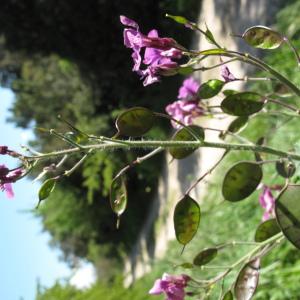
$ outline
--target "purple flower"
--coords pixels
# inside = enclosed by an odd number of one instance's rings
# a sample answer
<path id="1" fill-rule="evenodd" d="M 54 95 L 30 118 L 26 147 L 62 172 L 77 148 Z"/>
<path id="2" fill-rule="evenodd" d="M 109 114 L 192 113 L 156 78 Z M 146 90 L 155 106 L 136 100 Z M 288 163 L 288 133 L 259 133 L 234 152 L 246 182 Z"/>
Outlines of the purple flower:
<path id="1" fill-rule="evenodd" d="M 149 294 L 155 295 L 159 295 L 160 294 L 165 293 L 167 297 L 166 300 L 183 300 L 185 296 L 186 293 L 185 293 L 184 289 L 187 285 L 187 283 L 190 279 L 190 277 L 186 275 L 170 275 L 166 273 L 164 273 L 162 277 L 162 279 L 157 279 L 154 284 L 154 285 L 149 292 Z"/>
<path id="2" fill-rule="evenodd" d="M 275 211 L 274 213 L 275 205 L 275 200 L 272 194 L 271 190 L 268 186 L 264 186 L 263 189 L 263 191 L 259 198 L 259 202 L 261 206 L 265 211 L 262 218 L 262 221 L 265 221 L 275 216 Z"/>
<path id="3" fill-rule="evenodd" d="M 173 38 L 160 38 L 157 31 L 154 29 L 149 32 L 147 36 L 140 32 L 138 24 L 134 21 L 124 16 L 120 16 L 120 20 L 122 24 L 129 27 L 124 29 L 124 45 L 133 50 L 132 56 L 134 63 L 133 71 L 137 72 L 144 80 L 143 84 L 145 86 L 159 81 L 161 75 L 168 76 L 176 74 L 178 69 L 178 64 L 171 59 L 180 59 L 182 56 L 182 51 L 178 48 L 181 48 Z M 147 68 L 143 70 L 140 69 L 142 61 L 147 66 Z M 142 48 L 145 48 L 144 59 L 142 60 L 141 53 Z"/>
<path id="4" fill-rule="evenodd" d="M 184 80 L 182 85 L 179 90 L 178 99 L 187 100 L 195 100 L 196 97 L 198 100 L 197 92 L 200 86 L 199 82 L 194 79 L 193 77 L 190 77 L 185 80 Z"/>
<path id="5" fill-rule="evenodd" d="M 166 106 L 166 112 L 175 119 L 179 121 L 185 125 L 190 125 L 193 123 L 193 119 L 203 114 L 203 109 L 198 105 L 198 101 L 192 101 L 178 100 Z M 182 127 L 181 125 L 173 121 L 172 120 L 172 124 L 174 128 L 178 128 Z"/>
<path id="6" fill-rule="evenodd" d="M 193 123 L 193 119 L 203 114 L 203 108 L 199 104 L 200 99 L 199 98 L 197 92 L 200 86 L 199 82 L 193 78 L 189 77 L 184 81 L 182 86 L 180 87 L 178 97 L 180 100 L 174 102 L 170 104 L 166 107 L 166 112 L 175 119 L 181 122 L 185 125 L 190 125 Z M 172 124 L 174 128 L 179 128 L 182 126 L 172 120 Z"/>
<path id="7" fill-rule="evenodd" d="M 225 65 L 222 65 L 221 68 L 221 75 L 225 81 L 225 82 L 229 82 L 237 80 L 234 75 L 230 72 L 229 68 Z"/>
<path id="8" fill-rule="evenodd" d="M 15 169 L 16 170 L 11 171 L 4 165 L 0 165 L 0 190 L 5 191 L 8 198 L 12 198 L 15 196 L 14 195 L 11 182 L 12 183 L 14 183 L 17 179 L 18 181 L 19 177 L 23 174 L 23 169 L 19 168 Z"/>
<path id="9" fill-rule="evenodd" d="M 8 152 L 8 147 L 6 146 L 0 146 L 0 155 L 6 155 Z"/>

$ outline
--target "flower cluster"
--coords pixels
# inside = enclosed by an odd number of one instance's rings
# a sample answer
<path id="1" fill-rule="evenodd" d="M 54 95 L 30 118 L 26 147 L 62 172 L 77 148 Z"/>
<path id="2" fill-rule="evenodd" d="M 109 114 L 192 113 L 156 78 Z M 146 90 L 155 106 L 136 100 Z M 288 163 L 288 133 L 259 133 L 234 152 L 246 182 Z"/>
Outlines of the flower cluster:
<path id="1" fill-rule="evenodd" d="M 275 217 L 275 199 L 272 194 L 271 190 L 268 186 L 264 186 L 263 189 L 263 191 L 259 198 L 259 202 L 262 208 L 265 210 L 262 219 L 262 221 L 265 221 L 271 218 Z"/>
<path id="2" fill-rule="evenodd" d="M 179 121 L 185 125 L 190 125 L 193 123 L 193 119 L 203 114 L 203 108 L 200 107 L 199 104 L 200 99 L 197 93 L 200 86 L 199 82 L 197 82 L 194 78 L 190 77 L 184 81 L 182 86 L 180 87 L 178 96 L 178 100 L 170 104 L 166 108 L 166 112 L 175 119 Z M 173 121 L 172 124 L 174 128 L 180 128 L 181 125 Z"/>
<path id="3" fill-rule="evenodd" d="M 4 164 L 0 166 L 0 190 L 5 191 L 8 198 L 13 198 L 14 196 L 13 190 L 12 188 L 12 184 L 22 176 L 23 172 L 23 168 L 17 168 L 13 170 L 9 170 Z M 15 152 L 9 150 L 7 146 L 0 146 L 0 155 L 4 155 L 9 154 L 13 155 L 14 153 Z"/>
<path id="4" fill-rule="evenodd" d="M 120 16 L 120 20 L 123 25 L 128 26 L 124 30 L 124 45 L 133 50 L 132 56 L 134 63 L 133 71 L 137 72 L 144 80 L 143 84 L 145 86 L 159 81 L 161 75 L 166 76 L 175 75 L 178 70 L 178 63 L 172 60 L 181 59 L 183 47 L 178 44 L 173 38 L 162 38 L 158 36 L 157 30 L 153 29 L 146 36 L 139 31 L 139 25 L 134 21 L 124 16 Z M 140 69 L 142 62 L 148 67 L 144 70 Z M 142 60 L 141 51 L 145 47 L 144 59 Z"/>
<path id="5" fill-rule="evenodd" d="M 186 275 L 170 275 L 166 273 L 164 273 L 162 277 L 162 279 L 157 279 L 154 284 L 154 285 L 149 292 L 149 294 L 155 295 L 159 295 L 160 294 L 165 293 L 167 297 L 166 300 L 183 300 L 186 294 L 184 290 L 187 285 L 188 281 L 192 278 Z"/>

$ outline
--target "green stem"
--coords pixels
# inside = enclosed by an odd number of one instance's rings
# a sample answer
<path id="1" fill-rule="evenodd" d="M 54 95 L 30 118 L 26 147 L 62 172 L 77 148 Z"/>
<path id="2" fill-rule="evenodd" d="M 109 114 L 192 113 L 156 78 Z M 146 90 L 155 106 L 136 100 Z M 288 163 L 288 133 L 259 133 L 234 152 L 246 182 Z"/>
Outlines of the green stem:
<path id="1" fill-rule="evenodd" d="M 83 145 L 81 149 L 77 148 L 73 148 L 57 151 L 47 153 L 39 155 L 31 156 L 25 156 L 25 159 L 29 160 L 44 159 L 52 157 L 62 156 L 66 154 L 71 154 L 80 152 L 85 151 L 89 151 L 90 149 L 99 150 L 122 149 L 129 150 L 133 148 L 139 148 L 150 149 L 160 147 L 164 149 L 172 148 L 176 147 L 181 148 L 197 148 L 201 147 L 208 148 L 217 148 L 236 151 L 247 151 L 270 154 L 281 157 L 288 157 L 296 160 L 300 160 L 300 154 L 292 153 L 279 150 L 270 147 L 258 145 L 246 144 L 224 143 L 213 142 L 191 141 L 170 141 L 156 140 L 128 141 L 124 144 L 116 140 L 112 143 L 87 145 Z"/>
<path id="2" fill-rule="evenodd" d="M 222 66 L 227 64 L 238 60 L 238 58 L 235 58 L 228 60 L 224 62 L 214 65 L 210 67 L 205 67 L 195 68 L 192 70 L 197 71 L 202 71 L 202 72 L 206 71 Z M 241 80 L 240 78 L 239 80 Z M 243 78 L 242 80 L 244 80 Z"/>
<path id="3" fill-rule="evenodd" d="M 265 71 L 266 71 L 273 76 L 280 82 L 286 86 L 291 90 L 298 96 L 300 96 L 300 89 L 295 85 L 288 79 L 282 75 L 270 66 L 261 60 L 247 53 L 243 53 L 235 51 L 231 51 L 223 49 L 222 48 L 223 52 L 218 49 L 209 49 L 202 51 L 198 52 L 198 55 L 207 55 L 216 56 L 233 57 L 237 58 L 239 61 L 248 63 L 249 64 L 253 65 Z M 211 51 L 213 50 L 217 50 L 215 52 Z"/>
<path id="4" fill-rule="evenodd" d="M 230 266 L 227 270 L 222 273 L 217 275 L 215 278 L 211 279 L 209 285 L 215 284 L 217 282 L 222 279 L 226 276 L 234 269 L 242 263 L 249 261 L 254 255 L 261 251 L 264 247 L 273 244 L 275 241 L 275 245 L 279 244 L 284 237 L 282 232 L 281 232 L 263 242 L 259 243 L 259 245 L 254 248 Z M 264 252 L 261 254 L 265 254 Z"/>
<path id="5" fill-rule="evenodd" d="M 74 165 L 70 170 L 66 170 L 63 174 L 65 176 L 70 176 L 84 161 L 93 150 L 94 149 L 89 149 L 89 151 Z"/>
<path id="6" fill-rule="evenodd" d="M 300 111 L 299 108 L 293 106 L 282 102 L 275 99 L 272 99 L 268 98 L 267 101 L 269 103 L 273 103 L 284 107 L 295 112 L 300 115 Z"/>
<path id="7" fill-rule="evenodd" d="M 298 96 L 300 96 L 300 89 L 289 80 L 263 61 L 247 53 L 242 53 L 234 51 L 229 51 L 227 52 L 234 55 L 234 57 L 239 57 L 241 61 L 245 61 L 257 66 L 261 69 L 267 71 L 272 75 L 279 81 L 285 85 L 290 89 Z"/>

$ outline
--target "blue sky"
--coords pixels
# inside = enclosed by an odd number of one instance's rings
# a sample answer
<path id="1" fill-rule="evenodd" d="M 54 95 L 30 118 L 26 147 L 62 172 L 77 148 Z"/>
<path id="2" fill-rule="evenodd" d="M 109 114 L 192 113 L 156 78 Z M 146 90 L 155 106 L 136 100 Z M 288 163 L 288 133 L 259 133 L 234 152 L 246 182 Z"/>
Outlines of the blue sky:
<path id="1" fill-rule="evenodd" d="M 39 279 L 42 285 L 50 286 L 58 279 L 64 278 L 70 275 L 70 271 L 65 263 L 59 261 L 59 251 L 49 248 L 48 243 L 50 238 L 48 234 L 42 232 L 42 226 L 39 220 L 35 218 L 27 211 L 34 208 L 37 202 L 37 191 L 39 187 L 39 183 L 33 184 L 30 180 L 24 179 L 14 184 L 15 199 L 11 200 L 7 199 L 4 193 L 0 192 L 0 235 L 1 239 L 0 248 L 0 268 L 1 272 L 0 283 L 0 299 L 11 300 L 34 300 L 37 279 Z M 20 144 L 24 144 L 32 136 L 30 131 L 25 131 L 14 127 L 12 123 L 6 123 L 6 120 L 9 115 L 9 108 L 13 101 L 13 95 L 10 90 L 0 88 L 0 145 L 8 145 L 10 149 L 20 150 Z M 14 160 L 8 159 L 4 156 L 0 156 L 0 164 L 6 163 L 11 169 L 17 165 Z"/>

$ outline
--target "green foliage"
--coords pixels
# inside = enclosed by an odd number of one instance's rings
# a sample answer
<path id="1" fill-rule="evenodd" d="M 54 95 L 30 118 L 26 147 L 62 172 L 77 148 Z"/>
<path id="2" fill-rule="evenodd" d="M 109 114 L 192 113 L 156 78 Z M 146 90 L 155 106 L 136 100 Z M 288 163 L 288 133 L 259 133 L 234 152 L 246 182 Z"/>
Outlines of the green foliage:
<path id="1" fill-rule="evenodd" d="M 280 31 L 291 38 L 295 39 L 299 38 L 300 30 L 300 22 L 298 14 L 298 12 L 300 8 L 300 1 L 298 0 L 289 0 L 284 2 L 289 2 L 289 5 L 287 5 L 278 13 L 277 18 L 277 24 L 276 24 Z"/>
<path id="2" fill-rule="evenodd" d="M 78 298 L 82 293 L 75 288 L 69 285 L 65 286 L 61 285 L 58 281 L 50 289 L 46 290 L 47 289 L 39 288 L 39 289 L 36 296 L 36 300 L 64 300 L 68 299 L 73 300 L 78 299 Z"/>

